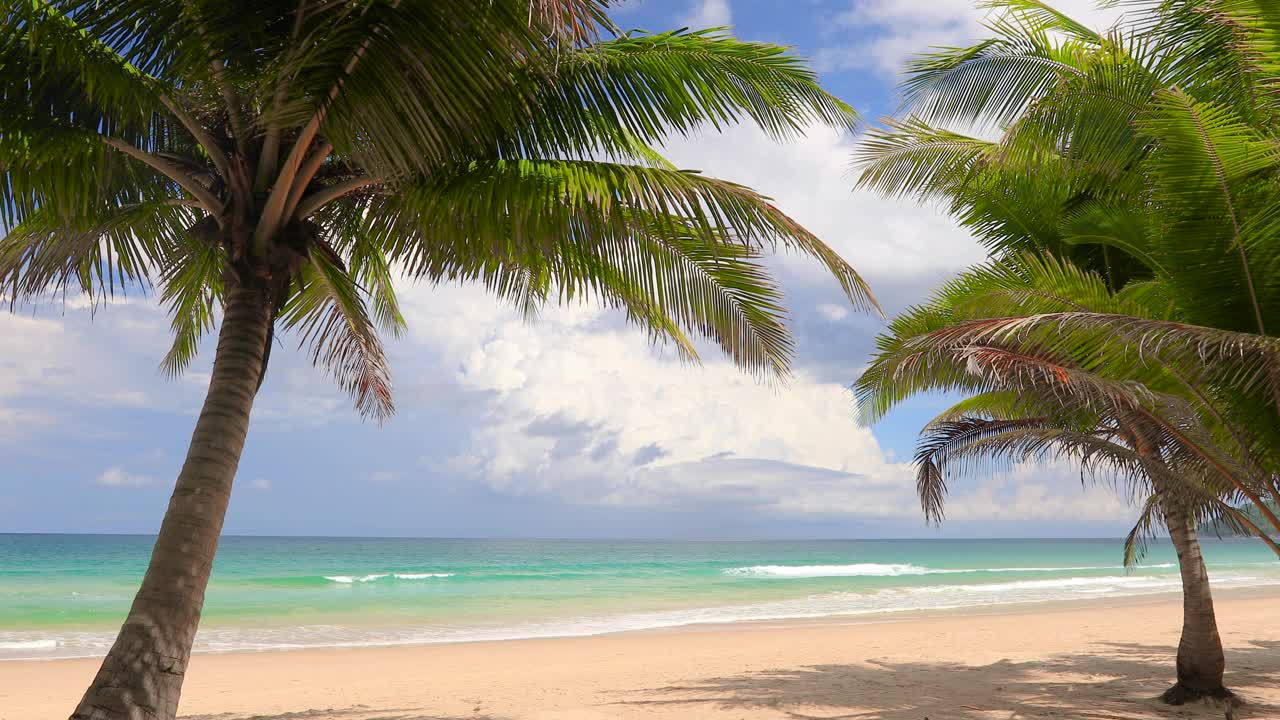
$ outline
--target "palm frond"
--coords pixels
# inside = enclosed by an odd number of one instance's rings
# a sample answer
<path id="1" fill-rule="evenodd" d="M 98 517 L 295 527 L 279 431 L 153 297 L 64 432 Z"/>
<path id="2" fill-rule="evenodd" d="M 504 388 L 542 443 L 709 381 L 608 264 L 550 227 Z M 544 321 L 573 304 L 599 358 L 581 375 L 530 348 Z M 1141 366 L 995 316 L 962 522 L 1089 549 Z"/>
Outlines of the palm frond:
<path id="1" fill-rule="evenodd" d="M 205 228 L 196 228 L 181 237 L 177 252 L 166 258 L 158 284 L 162 287 L 160 302 L 168 308 L 171 319 L 171 328 L 174 338 L 170 348 L 161 361 L 160 370 L 172 379 L 180 376 L 197 356 L 201 339 L 215 327 L 217 309 L 221 307 L 225 290 L 223 278 L 226 260 L 222 249 L 206 235 Z"/>
<path id="2" fill-rule="evenodd" d="M 81 291 L 92 297 L 111 295 L 132 286 L 149 284 L 153 271 L 181 245 L 181 239 L 198 216 L 188 208 L 172 205 L 164 201 L 141 199 L 137 202 L 120 206 L 95 208 L 96 214 L 75 222 L 63 219 L 53 210 L 37 210 L 8 232 L 0 242 L 0 282 L 17 302 L 37 301 L 46 293 L 64 295 L 69 291 Z"/>
<path id="3" fill-rule="evenodd" d="M 1043 0 L 986 0 L 978 6 L 1013 16 L 1026 28 L 1041 32 L 1057 32 L 1088 43 L 1098 44 L 1104 42 L 1104 35 L 1098 31 L 1062 12 Z"/>
<path id="4" fill-rule="evenodd" d="M 370 215 L 365 232 L 380 244 L 386 239 L 389 257 L 413 277 L 435 281 L 480 280 L 503 294 L 514 287 L 516 303 L 529 308 L 529 291 L 536 286 L 539 299 L 554 291 L 563 302 L 588 297 L 627 310 L 629 317 L 661 340 L 672 340 L 685 358 L 697 358 L 683 331 L 694 332 L 717 343 L 741 368 L 777 378 L 788 375 L 794 344 L 784 325 L 780 290 L 759 262 L 760 244 L 722 235 L 714 224 L 697 225 L 687 214 L 673 215 L 666 201 L 576 196 L 618 187 L 613 183 L 580 183 L 572 192 L 542 183 L 581 180 L 571 173 L 562 178 L 554 173 L 565 166 L 556 164 L 526 178 L 530 183 L 496 174 L 486 178 L 509 184 L 515 191 L 485 187 L 489 182 L 442 185 L 423 184 L 385 202 L 392 206 Z M 524 273 L 539 280 L 535 286 L 523 283 Z M 678 179 L 695 176 L 663 171 Z M 507 198 L 525 196 L 518 205 Z"/>
<path id="5" fill-rule="evenodd" d="M 1229 25 L 1234 32 L 1234 38 L 1238 44 L 1236 52 L 1243 57 L 1269 91 L 1273 91 L 1280 75 L 1280 11 L 1271 3 L 1264 0 L 1222 0 L 1213 7 L 1214 13 L 1228 20 L 1222 25 Z"/>
<path id="6" fill-rule="evenodd" d="M 963 417 L 953 420 L 935 420 L 924 429 L 918 442 L 915 457 L 917 491 L 926 520 L 939 525 L 945 517 L 944 506 L 949 480 L 954 471 L 950 462 L 964 456 L 966 449 L 981 441 L 1026 428 L 1042 428 L 1047 424 L 1044 418 L 1034 418 L 999 420 L 980 418 Z"/>
<path id="7" fill-rule="evenodd" d="M 285 328 L 299 331 L 304 345 L 310 346 L 313 362 L 330 373 L 340 387 L 351 395 L 360 414 L 382 421 L 394 413 L 390 373 L 384 351 L 366 307 L 363 293 L 334 254 L 318 251 L 313 253 L 300 275 L 300 286 L 282 310 L 279 321 Z"/>
<path id="8" fill-rule="evenodd" d="M 961 123 L 1000 127 L 1013 121 L 1033 102 L 1065 78 L 1083 73 L 1080 63 L 1090 45 L 1075 39 L 1056 41 L 1032 18 L 1016 13 L 999 16 L 992 24 L 993 37 L 967 47 L 950 47 L 917 56 L 907 62 L 900 88 L 903 95 L 902 109 L 931 123 Z"/>
<path id="9" fill-rule="evenodd" d="M 388 240 L 390 259 L 407 263 L 411 272 L 428 250 L 424 239 L 443 232 L 476 239 L 471 252 L 490 252 L 502 259 L 513 248 L 533 246 L 555 237 L 572 238 L 575 243 L 591 245 L 628 232 L 631 212 L 679 221 L 663 231 L 689 232 L 711 247 L 726 239 L 758 252 L 778 246 L 819 260 L 833 274 L 852 303 L 864 309 L 877 306 L 862 278 L 833 250 L 762 196 L 740 185 L 690 172 L 589 161 L 524 160 L 474 163 L 452 174 L 443 173 L 402 188 L 388 206 L 381 208 L 371 221 L 375 234 Z"/>
<path id="10" fill-rule="evenodd" d="M 1161 151 L 1153 156 L 1150 167 L 1167 215 L 1164 243 L 1168 254 L 1180 260 L 1181 269 L 1196 264 L 1198 272 L 1195 282 L 1204 288 L 1210 268 L 1221 273 L 1223 262 L 1197 263 L 1211 259 L 1205 255 L 1228 252 L 1236 256 L 1238 263 L 1234 273 L 1215 279 L 1218 283 L 1243 285 L 1245 293 L 1232 293 L 1222 300 L 1238 298 L 1253 315 L 1254 330 L 1266 334 L 1254 270 L 1244 234 L 1246 206 L 1242 203 L 1240 182 L 1265 170 L 1273 170 L 1280 161 L 1280 150 L 1272 139 L 1264 138 L 1225 107 L 1197 101 L 1177 90 L 1159 93 L 1141 124 L 1145 131 L 1159 139 Z M 1190 279 L 1185 272 L 1173 273 L 1174 282 L 1187 283 Z M 1225 312 L 1237 314 L 1234 302 Z"/>
<path id="11" fill-rule="evenodd" d="M 855 151 L 854 164 L 859 170 L 858 187 L 870 188 L 884 195 L 897 196 L 910 195 L 925 199 L 945 197 L 969 183 L 979 171 L 1003 150 L 999 144 L 932 127 L 913 117 L 903 121 L 887 120 L 884 128 L 875 128 L 867 132 Z"/>
<path id="12" fill-rule="evenodd" d="M 1159 494 L 1152 494 L 1145 502 L 1134 525 L 1126 536 L 1124 546 L 1123 563 L 1126 568 L 1130 568 L 1140 563 L 1147 553 L 1147 540 L 1155 534 L 1162 522 L 1160 499 Z"/>
<path id="13" fill-rule="evenodd" d="M 860 122 L 854 109 L 819 87 L 816 73 L 778 45 L 741 41 L 717 30 L 678 31 L 652 35 L 635 33 L 564 52 L 553 68 L 531 68 L 529 83 L 533 89 L 531 120 L 500 146 L 504 155 L 557 157 L 569 152 L 582 156 L 597 152 L 613 153 L 619 138 L 635 137 L 644 143 L 659 143 L 673 134 L 688 135 L 705 126 L 721 129 L 748 119 L 771 136 L 782 140 L 800 136 L 813 123 L 854 131 Z"/>
<path id="14" fill-rule="evenodd" d="M 81 96 L 102 112 L 109 111 L 112 118 L 145 125 L 154 113 L 164 112 L 160 99 L 162 83 L 136 67 L 112 48 L 89 33 L 54 3 L 45 0 L 18 3 L 0 22 L 0 53 L 11 82 L 21 79 L 31 94 L 54 92 Z"/>

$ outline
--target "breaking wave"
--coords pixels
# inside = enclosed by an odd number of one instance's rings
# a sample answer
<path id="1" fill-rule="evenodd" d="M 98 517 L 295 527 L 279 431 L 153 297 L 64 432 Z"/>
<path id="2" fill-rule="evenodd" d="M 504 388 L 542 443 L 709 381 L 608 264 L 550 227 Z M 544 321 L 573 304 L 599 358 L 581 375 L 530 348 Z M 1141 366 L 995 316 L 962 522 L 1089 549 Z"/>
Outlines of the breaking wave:
<path id="1" fill-rule="evenodd" d="M 455 573 L 374 573 L 361 576 L 346 575 L 324 576 L 324 579 L 335 583 L 346 584 L 367 583 L 390 578 L 397 580 L 417 580 L 452 577 Z"/>

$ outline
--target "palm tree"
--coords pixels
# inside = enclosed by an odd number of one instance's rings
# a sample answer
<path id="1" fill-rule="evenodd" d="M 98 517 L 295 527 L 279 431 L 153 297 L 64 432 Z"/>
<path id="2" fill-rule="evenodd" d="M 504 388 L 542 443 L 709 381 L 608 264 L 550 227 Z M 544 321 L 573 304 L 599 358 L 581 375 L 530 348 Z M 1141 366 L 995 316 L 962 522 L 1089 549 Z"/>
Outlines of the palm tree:
<path id="1" fill-rule="evenodd" d="M 1233 696 L 1223 683 L 1226 661 L 1216 621 L 1210 584 L 1197 533 L 1197 526 L 1207 518 L 1225 518 L 1227 527 L 1238 527 L 1229 516 L 1203 500 L 1179 492 L 1187 479 L 1174 471 L 1157 448 L 1151 429 L 1131 416 L 1100 413 L 1066 418 L 1052 388 L 1022 389 L 1015 403 L 1007 391 L 976 395 L 930 422 L 923 430 L 916 459 L 921 500 L 933 502 L 938 523 L 941 519 L 941 497 L 946 493 L 946 480 L 984 460 L 1037 461 L 1062 458 L 1080 464 L 1084 480 L 1126 482 L 1132 495 L 1146 494 L 1141 514 L 1125 541 L 1125 566 L 1131 566 L 1142 556 L 1147 536 L 1163 524 L 1176 551 L 1182 587 L 1183 619 L 1176 657 L 1176 682 L 1161 695 L 1166 704 L 1180 704 L 1202 697 L 1225 699 Z"/>
<path id="2" fill-rule="evenodd" d="M 293 331 L 366 416 L 382 420 L 393 412 L 390 377 L 378 334 L 403 329 L 392 281 L 476 281 L 531 312 L 547 301 L 589 298 L 625 310 L 630 320 L 695 359 L 690 333 L 714 340 L 740 367 L 762 376 L 786 375 L 793 350 L 778 288 L 757 259 L 776 245 L 815 257 L 831 270 L 855 305 L 875 307 L 861 279 L 836 253 L 761 196 L 742 186 L 673 168 L 650 146 L 670 134 L 748 119 L 782 140 L 817 122 L 850 129 L 854 111 L 822 90 L 808 68 L 776 46 L 738 41 L 718 31 L 618 34 L 605 15 L 607 0 L 31 0 L 9 4 L 0 21 L 0 170 L 0 283 L 15 304 L 78 291 L 96 301 L 117 292 L 153 286 L 172 317 L 175 340 L 161 367 L 174 374 L 190 365 L 203 335 L 221 322 L 208 392 L 139 592 L 114 644 L 72 718 L 173 718 L 255 396 L 265 376 L 274 332 Z"/>
<path id="3" fill-rule="evenodd" d="M 1159 509 L 1180 553 L 1187 604 L 1177 683 L 1165 696 L 1172 702 L 1221 689 L 1221 651 L 1211 614 L 1194 611 L 1210 595 L 1194 542 L 1193 504 L 1169 501 L 1172 483 L 1205 493 L 1206 480 L 1222 483 L 1280 530 L 1264 499 L 1276 492 L 1276 398 L 1255 377 L 1271 364 L 1275 345 L 1263 336 L 1280 306 L 1271 268 L 1280 248 L 1272 221 L 1277 203 L 1274 97 L 1261 91 L 1274 82 L 1280 47 L 1266 30 L 1275 11 L 1253 2 L 1219 2 L 1209 14 L 1197 3 L 1174 0 L 1142 4 L 1131 30 L 1094 31 L 1037 0 L 996 1 L 991 38 L 970 47 L 948 49 L 922 56 L 910 65 L 904 87 L 906 117 L 871 135 L 862 148 L 863 183 L 888 193 L 940 200 L 1000 258 L 1023 251 L 1048 252 L 1101 274 L 1102 285 L 1009 290 L 1058 298 L 1059 308 L 1002 306 L 1009 315 L 1001 319 L 991 297 L 948 296 L 956 302 L 988 304 L 972 326 L 958 320 L 948 336 L 974 339 L 973 346 L 951 348 L 967 357 L 966 373 L 984 362 L 1011 363 L 1007 347 L 985 347 L 985 342 L 1029 335 L 1037 339 L 1007 372 L 1047 373 L 1047 368 L 1027 361 L 1050 358 L 1074 379 L 1078 370 L 1105 371 L 1114 381 L 1168 383 L 1133 358 L 1167 356 L 1185 394 L 1175 416 L 1217 439 L 1216 460 L 1234 460 L 1231 472 L 1195 473 L 1179 462 L 1177 476 L 1160 478 L 1160 446 L 1149 438 L 1169 435 L 1167 428 L 1142 431 L 1128 410 L 1108 419 L 1080 412 L 1075 399 L 1053 374 L 1047 404 L 1073 407 L 1064 425 L 1043 403 L 1024 412 L 983 406 L 984 393 L 966 402 L 982 417 L 941 418 L 928 437 L 948 448 L 947 433 L 990 435 L 973 453 L 1006 453 L 1031 437 L 1087 464 L 1114 455 L 1115 444 L 1148 456 L 1135 470 L 1154 493 L 1143 520 Z M 1000 140 L 987 141 L 945 129 L 953 122 L 998 128 Z M 1259 365 L 1241 372 L 1226 348 L 1248 349 Z M 1093 307 L 1119 289 L 1135 308 Z M 1220 497 L 1208 506 L 1265 536 L 1257 525 L 1222 506 Z M 898 393 L 920 390 L 898 376 Z M 1097 358 L 1074 354 L 1082 347 L 1099 349 Z M 1060 334 L 1052 343 L 1039 334 L 1047 327 Z M 1258 335 L 1222 335 L 1214 329 L 1248 331 Z M 1191 376 L 1213 383 L 1201 388 L 1187 382 Z M 1205 366 L 1210 361 L 1237 369 L 1232 372 Z M 921 456 L 922 481 L 932 463 Z"/>
<path id="4" fill-rule="evenodd" d="M 944 286 L 931 301 L 894 320 L 872 364 L 855 384 L 864 421 L 872 423 L 908 395 L 931 390 L 961 391 L 972 394 L 936 418 L 923 429 L 916 459 L 918 492 L 927 518 L 941 523 L 948 482 L 958 474 L 979 469 L 984 461 L 1034 461 L 1057 458 L 1079 463 L 1084 479 L 1112 481 L 1143 502 L 1143 510 L 1125 545 L 1125 565 L 1136 561 L 1150 532 L 1163 523 L 1177 551 L 1183 587 L 1184 620 L 1177 658 L 1177 681 L 1163 696 L 1176 705 L 1198 696 L 1230 697 L 1223 684 L 1225 661 L 1196 528 L 1205 521 L 1258 532 L 1280 556 L 1280 546 L 1234 506 L 1256 482 L 1242 449 L 1250 445 L 1246 427 L 1213 427 L 1204 417 L 1210 401 L 1196 386 L 1200 378 L 1180 375 L 1181 364 L 1162 364 L 1158 348 L 1152 361 L 1109 354 L 1102 339 L 1113 328 L 1086 324 L 1083 315 L 1122 315 L 1148 321 L 1163 308 L 1146 306 L 1150 297 L 1136 292 L 1112 293 L 1103 277 L 1048 255 L 1020 254 L 973 269 Z"/>

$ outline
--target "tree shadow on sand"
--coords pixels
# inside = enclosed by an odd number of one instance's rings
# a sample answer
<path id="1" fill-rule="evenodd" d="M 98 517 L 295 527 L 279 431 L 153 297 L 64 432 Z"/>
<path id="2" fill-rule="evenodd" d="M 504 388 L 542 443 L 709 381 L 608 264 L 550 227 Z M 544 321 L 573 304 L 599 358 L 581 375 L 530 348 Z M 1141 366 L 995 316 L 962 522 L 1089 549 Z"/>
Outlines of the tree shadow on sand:
<path id="1" fill-rule="evenodd" d="M 782 717 L 800 720 L 979 720 L 1041 718 L 1081 720 L 1145 720 L 1153 718 L 1222 718 L 1229 715 L 1227 707 L 1203 702 L 1175 708 L 1161 703 L 1156 698 L 1172 681 L 1173 647 L 1107 642 L 1096 653 L 1066 654 L 1030 662 L 999 661 L 984 667 L 923 661 L 898 663 L 870 660 L 864 665 L 819 665 L 706 679 L 692 684 L 638 691 L 642 697 L 622 702 L 629 705 L 688 705 L 690 718 L 699 716 L 698 706 L 723 710 L 770 709 Z M 1280 642 L 1259 641 L 1229 650 L 1227 682 L 1246 704 L 1234 709 L 1234 718 L 1280 718 L 1280 706 L 1254 698 L 1261 689 L 1280 689 Z M 904 697 L 912 698 L 904 703 L 891 700 Z"/>
<path id="2" fill-rule="evenodd" d="M 255 714 L 251 715 L 230 713 L 181 716 L 181 720 L 507 720 L 493 715 L 471 715 L 461 716 L 432 714 L 420 710 L 402 709 L 382 709 L 359 705 L 343 708 L 313 709 L 266 715 Z"/>

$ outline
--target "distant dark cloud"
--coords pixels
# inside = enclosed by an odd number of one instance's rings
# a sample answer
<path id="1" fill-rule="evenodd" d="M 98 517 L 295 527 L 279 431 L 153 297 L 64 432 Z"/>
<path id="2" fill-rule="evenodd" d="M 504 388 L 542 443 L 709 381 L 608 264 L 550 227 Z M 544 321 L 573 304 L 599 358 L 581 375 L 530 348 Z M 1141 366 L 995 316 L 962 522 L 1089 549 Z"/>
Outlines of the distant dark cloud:
<path id="1" fill-rule="evenodd" d="M 597 422 L 591 422 L 575 419 L 564 413 L 555 414 L 539 417 L 530 422 L 526 425 L 525 432 L 529 435 L 537 437 L 558 438 L 579 436 L 596 432 L 602 425 Z"/>
<path id="2" fill-rule="evenodd" d="M 642 447 L 633 454 L 632 463 L 635 466 L 641 466 L 646 465 L 669 454 L 669 452 L 656 443 L 652 443 Z"/>

